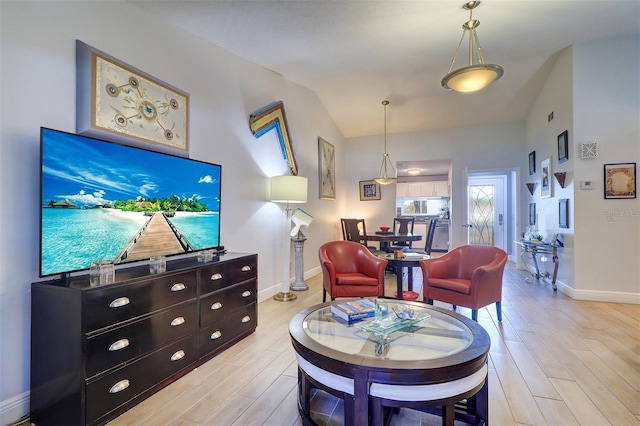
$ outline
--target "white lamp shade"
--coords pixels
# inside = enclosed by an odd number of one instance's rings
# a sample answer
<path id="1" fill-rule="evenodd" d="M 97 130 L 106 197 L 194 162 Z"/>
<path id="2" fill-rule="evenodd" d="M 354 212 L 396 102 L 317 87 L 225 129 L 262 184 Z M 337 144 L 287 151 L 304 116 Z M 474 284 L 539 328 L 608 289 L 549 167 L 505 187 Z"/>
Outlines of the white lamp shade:
<path id="1" fill-rule="evenodd" d="M 296 176 L 276 176 L 271 178 L 271 190 L 270 199 L 272 202 L 283 203 L 307 203 L 307 178 Z"/>

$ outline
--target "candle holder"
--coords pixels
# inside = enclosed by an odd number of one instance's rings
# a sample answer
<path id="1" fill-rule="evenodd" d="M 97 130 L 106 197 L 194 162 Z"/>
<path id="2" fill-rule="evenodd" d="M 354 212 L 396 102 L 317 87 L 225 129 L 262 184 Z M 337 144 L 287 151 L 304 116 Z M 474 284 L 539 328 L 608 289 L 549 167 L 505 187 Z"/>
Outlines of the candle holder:
<path id="1" fill-rule="evenodd" d="M 566 172 L 555 172 L 554 175 L 559 184 L 560 184 L 561 188 L 565 188 L 565 184 Z"/>
<path id="2" fill-rule="evenodd" d="M 526 185 L 531 195 L 533 195 L 535 187 L 535 183 L 526 183 Z"/>

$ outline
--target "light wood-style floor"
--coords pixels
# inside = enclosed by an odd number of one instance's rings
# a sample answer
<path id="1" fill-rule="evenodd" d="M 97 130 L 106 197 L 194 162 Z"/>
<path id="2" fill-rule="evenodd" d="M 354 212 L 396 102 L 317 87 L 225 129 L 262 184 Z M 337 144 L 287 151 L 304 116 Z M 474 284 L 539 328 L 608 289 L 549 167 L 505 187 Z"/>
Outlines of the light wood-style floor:
<path id="1" fill-rule="evenodd" d="M 492 341 L 489 364 L 490 425 L 640 425 L 640 305 L 577 301 L 551 289 L 547 282 L 524 283 L 529 274 L 508 264 L 504 278 L 502 323 L 497 322 L 494 304 L 479 311 L 479 323 L 488 331 Z M 137 425 L 301 425 L 296 402 L 297 368 L 288 332 L 288 322 L 295 312 L 322 301 L 321 275 L 307 281 L 310 290 L 297 293 L 298 299 L 292 302 L 279 302 L 269 299 L 259 304 L 259 323 L 255 333 L 111 422 L 110 426 Z M 314 419 L 320 424 L 342 425 L 342 403 L 319 391 L 314 398 Z M 391 422 L 395 425 L 437 425 L 440 419 L 404 408 Z M 387 275 L 387 294 L 394 294 L 395 276 Z M 421 282 L 419 268 L 414 268 L 417 283 Z M 470 310 L 458 308 L 459 312 L 470 317 Z"/>

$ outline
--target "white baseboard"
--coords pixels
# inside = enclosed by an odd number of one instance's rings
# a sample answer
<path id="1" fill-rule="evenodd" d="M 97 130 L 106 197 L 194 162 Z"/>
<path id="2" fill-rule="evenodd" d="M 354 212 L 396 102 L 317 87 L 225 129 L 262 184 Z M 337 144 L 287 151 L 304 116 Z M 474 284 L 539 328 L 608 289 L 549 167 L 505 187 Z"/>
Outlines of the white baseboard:
<path id="1" fill-rule="evenodd" d="M 0 425 L 11 425 L 19 422 L 25 419 L 29 414 L 29 406 L 30 392 L 28 391 L 4 401 L 0 401 Z"/>
<path id="2" fill-rule="evenodd" d="M 582 290 L 571 287 L 557 280 L 556 283 L 558 290 L 575 300 L 582 300 L 615 303 L 636 304 L 640 304 L 640 293 L 616 292 L 593 290 Z"/>

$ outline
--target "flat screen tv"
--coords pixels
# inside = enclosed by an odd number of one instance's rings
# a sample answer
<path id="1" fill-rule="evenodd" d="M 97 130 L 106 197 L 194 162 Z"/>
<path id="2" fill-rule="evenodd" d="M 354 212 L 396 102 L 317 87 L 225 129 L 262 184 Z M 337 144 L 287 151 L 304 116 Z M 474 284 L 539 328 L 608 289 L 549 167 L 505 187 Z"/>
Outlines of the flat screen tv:
<path id="1" fill-rule="evenodd" d="M 204 162 L 100 140 L 41 127 L 40 222 L 40 276 L 62 275 L 88 269 L 92 261 L 108 259 L 117 264 L 145 260 L 158 255 L 170 256 L 220 247 L 221 166 Z"/>

